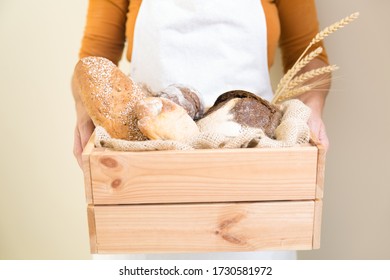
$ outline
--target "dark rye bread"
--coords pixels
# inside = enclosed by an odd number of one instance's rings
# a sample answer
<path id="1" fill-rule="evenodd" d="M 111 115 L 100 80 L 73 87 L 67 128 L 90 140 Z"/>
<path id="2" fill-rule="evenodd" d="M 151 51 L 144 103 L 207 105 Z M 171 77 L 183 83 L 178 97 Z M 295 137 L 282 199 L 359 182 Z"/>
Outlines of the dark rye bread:
<path id="1" fill-rule="evenodd" d="M 234 90 L 222 94 L 217 99 L 212 107 L 205 113 L 204 117 L 224 106 L 229 101 L 235 98 L 239 99 L 231 111 L 234 117 L 234 121 L 244 126 L 257 128 L 261 128 L 269 137 L 274 138 L 274 134 L 275 130 L 280 123 L 282 115 L 282 112 L 275 106 L 255 94 L 241 90 Z"/>

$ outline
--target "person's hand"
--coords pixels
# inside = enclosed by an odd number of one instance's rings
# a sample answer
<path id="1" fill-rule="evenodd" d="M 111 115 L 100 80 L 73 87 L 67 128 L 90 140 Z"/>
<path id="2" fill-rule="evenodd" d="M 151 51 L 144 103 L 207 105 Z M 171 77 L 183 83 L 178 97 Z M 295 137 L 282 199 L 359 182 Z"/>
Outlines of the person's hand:
<path id="1" fill-rule="evenodd" d="M 80 167 L 82 167 L 82 159 L 81 155 L 84 148 L 92 134 L 95 126 L 85 110 L 81 104 L 77 105 L 76 106 L 77 116 L 77 120 L 74 135 L 74 144 L 73 151 L 74 155 L 76 158 Z"/>
<path id="2" fill-rule="evenodd" d="M 329 140 L 326 132 L 325 125 L 320 114 L 316 111 L 312 111 L 312 113 L 309 119 L 308 124 L 309 127 L 311 131 L 324 147 L 326 152 L 328 150 L 329 146 Z"/>
<path id="3" fill-rule="evenodd" d="M 309 81 L 312 83 L 318 82 L 319 86 L 314 90 L 310 92 L 305 93 L 297 98 L 311 108 L 312 112 L 308 122 L 309 127 L 312 133 L 317 139 L 324 147 L 326 152 L 329 147 L 329 140 L 325 129 L 325 125 L 322 118 L 322 114 L 328 92 L 329 92 L 331 77 L 329 74 L 325 74 L 325 76 L 319 76 Z M 302 69 L 302 73 L 312 70 L 329 65 L 323 61 L 317 58 L 315 58 L 306 66 Z"/>
<path id="4" fill-rule="evenodd" d="M 311 132 L 324 147 L 326 152 L 329 147 L 329 140 L 326 132 L 325 125 L 322 118 L 322 112 L 324 107 L 325 101 L 325 94 L 313 93 L 308 93 L 301 96 L 298 98 L 302 101 L 311 109 L 311 115 L 308 121 L 308 125 L 311 131 Z"/>

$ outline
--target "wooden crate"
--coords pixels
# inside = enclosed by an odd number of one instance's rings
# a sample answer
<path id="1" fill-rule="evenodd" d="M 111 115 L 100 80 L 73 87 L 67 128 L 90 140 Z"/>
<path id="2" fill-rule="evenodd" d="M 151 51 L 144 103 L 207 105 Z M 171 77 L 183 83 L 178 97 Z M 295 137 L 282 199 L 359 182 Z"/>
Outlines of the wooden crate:
<path id="1" fill-rule="evenodd" d="M 323 147 L 314 140 L 309 144 L 291 148 L 176 151 L 130 152 L 120 152 L 102 148 L 94 148 L 92 136 L 83 153 L 83 164 L 88 213 L 91 253 L 151 253 L 174 252 L 204 252 L 274 250 L 283 249 L 306 250 L 320 248 L 320 235 L 325 155 Z"/>

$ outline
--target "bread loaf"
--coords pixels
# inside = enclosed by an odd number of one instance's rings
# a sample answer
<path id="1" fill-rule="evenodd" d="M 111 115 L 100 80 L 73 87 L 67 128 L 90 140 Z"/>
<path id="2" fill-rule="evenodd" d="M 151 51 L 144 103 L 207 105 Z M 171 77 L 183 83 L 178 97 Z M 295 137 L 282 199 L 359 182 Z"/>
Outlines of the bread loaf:
<path id="1" fill-rule="evenodd" d="M 243 127 L 261 128 L 269 137 L 274 138 L 274 132 L 277 126 L 280 124 L 282 113 L 277 107 L 269 103 L 269 102 L 254 94 L 243 90 L 233 90 L 225 93 L 219 96 L 212 107 L 205 113 L 204 118 L 198 121 L 198 125 L 204 126 L 206 124 L 211 127 L 217 127 L 219 122 L 221 126 L 228 124 L 230 125 L 228 126 L 237 130 L 237 124 Z"/>
<path id="2" fill-rule="evenodd" d="M 184 85 L 178 84 L 172 84 L 163 90 L 157 93 L 156 96 L 165 98 L 170 100 L 174 102 L 184 108 L 192 119 L 196 120 L 201 118 L 204 112 L 204 106 L 199 92 L 192 88 Z"/>
<path id="3" fill-rule="evenodd" d="M 136 103 L 147 96 L 147 91 L 133 82 L 130 77 L 126 76 L 119 68 L 108 59 L 100 57 L 85 57 L 78 62 L 75 69 L 75 81 L 80 93 L 80 97 L 88 113 L 95 125 L 103 126 L 111 137 L 126 140 L 145 140 L 145 137 L 138 128 L 134 108 Z"/>
<path id="4" fill-rule="evenodd" d="M 138 120 L 138 126 L 142 133 L 150 139 L 153 140 L 174 140 L 181 141 L 195 136 L 199 133 L 199 129 L 194 121 L 181 106 L 165 98 L 153 97 L 148 97 L 138 102 L 135 108 L 135 110 Z"/>

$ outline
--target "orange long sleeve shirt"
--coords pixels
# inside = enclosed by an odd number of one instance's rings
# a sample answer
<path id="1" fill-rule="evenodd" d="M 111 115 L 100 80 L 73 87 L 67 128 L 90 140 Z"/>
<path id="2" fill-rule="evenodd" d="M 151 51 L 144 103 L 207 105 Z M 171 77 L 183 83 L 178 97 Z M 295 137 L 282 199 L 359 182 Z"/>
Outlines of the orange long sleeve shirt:
<path id="1" fill-rule="evenodd" d="M 117 64 L 122 56 L 126 40 L 127 40 L 127 50 L 126 55 L 128 60 L 131 62 L 134 30 L 138 12 L 143 0 L 90 0 L 88 10 L 86 25 L 82 43 L 81 49 L 79 54 L 80 58 L 87 56 L 100 56 L 105 57 Z M 271 67 L 273 63 L 276 50 L 279 45 L 281 49 L 284 69 L 286 72 L 295 62 L 312 39 L 319 32 L 319 27 L 315 4 L 314 0 L 260 0 L 266 16 L 267 32 L 268 66 Z M 327 63 L 327 55 L 325 51 L 318 57 Z M 313 49 L 321 45 L 322 42 L 313 47 Z"/>

